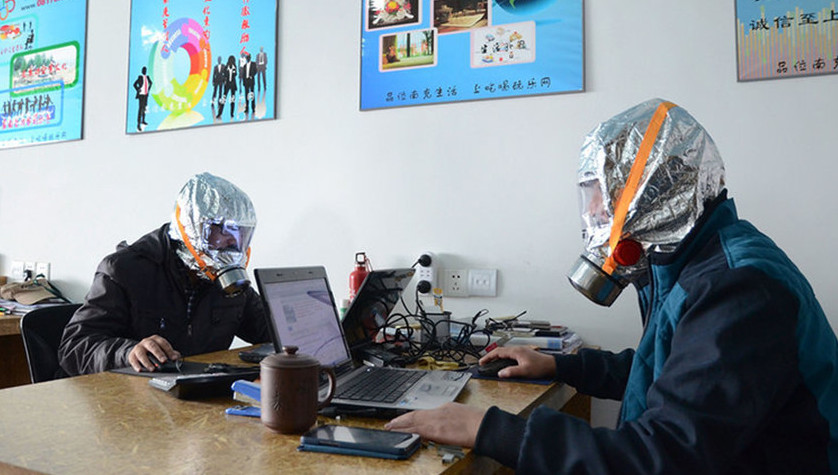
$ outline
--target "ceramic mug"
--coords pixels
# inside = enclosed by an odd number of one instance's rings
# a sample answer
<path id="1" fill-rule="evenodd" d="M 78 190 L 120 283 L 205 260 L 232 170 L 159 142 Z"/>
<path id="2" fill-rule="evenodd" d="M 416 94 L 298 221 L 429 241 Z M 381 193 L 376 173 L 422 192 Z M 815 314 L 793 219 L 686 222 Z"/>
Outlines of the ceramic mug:
<path id="1" fill-rule="evenodd" d="M 335 391 L 336 381 L 334 373 L 331 368 L 322 367 L 314 357 L 297 353 L 298 348 L 294 346 L 285 346 L 282 353 L 270 355 L 262 360 L 260 364 L 261 396 L 261 420 L 270 429 L 283 434 L 296 434 L 304 432 L 316 423 L 317 411 L 329 404 Z M 320 373 L 325 373 L 329 380 L 329 389 L 323 400 L 318 399 Z"/>

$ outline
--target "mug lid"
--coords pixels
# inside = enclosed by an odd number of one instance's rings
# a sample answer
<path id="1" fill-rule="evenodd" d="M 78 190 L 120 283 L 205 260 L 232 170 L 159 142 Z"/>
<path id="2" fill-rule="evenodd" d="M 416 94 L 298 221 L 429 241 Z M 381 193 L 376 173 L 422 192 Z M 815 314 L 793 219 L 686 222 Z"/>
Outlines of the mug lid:
<path id="1" fill-rule="evenodd" d="M 319 366 L 320 362 L 315 358 L 311 356 L 297 353 L 298 347 L 290 345 L 283 347 L 282 353 L 273 354 L 268 356 L 262 360 L 261 365 L 269 367 L 284 368 L 302 368 L 315 366 Z"/>

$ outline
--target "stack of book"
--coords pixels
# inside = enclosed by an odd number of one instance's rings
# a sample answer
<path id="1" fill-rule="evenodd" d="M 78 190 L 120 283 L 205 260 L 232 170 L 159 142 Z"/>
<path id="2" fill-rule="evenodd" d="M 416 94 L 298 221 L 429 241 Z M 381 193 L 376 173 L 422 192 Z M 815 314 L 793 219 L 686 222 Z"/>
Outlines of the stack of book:
<path id="1" fill-rule="evenodd" d="M 35 309 L 50 305 L 54 305 L 60 302 L 38 303 L 39 304 L 25 305 L 14 300 L 0 299 L 0 315 L 15 315 L 22 316 Z"/>

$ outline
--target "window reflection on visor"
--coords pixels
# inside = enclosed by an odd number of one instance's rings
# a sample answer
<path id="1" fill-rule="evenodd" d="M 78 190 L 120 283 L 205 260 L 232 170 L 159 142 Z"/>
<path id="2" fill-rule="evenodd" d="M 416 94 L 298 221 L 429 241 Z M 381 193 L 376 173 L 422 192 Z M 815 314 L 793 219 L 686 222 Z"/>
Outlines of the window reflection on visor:
<path id="1" fill-rule="evenodd" d="M 593 230 L 598 228 L 610 226 L 611 218 L 605 204 L 599 179 L 594 179 L 579 184 L 580 201 L 579 201 L 581 208 L 580 212 L 583 230 Z"/>
<path id="2" fill-rule="evenodd" d="M 244 252 L 249 245 L 254 228 L 253 226 L 240 226 L 235 221 L 219 220 L 208 220 L 203 223 L 202 228 L 202 238 L 206 246 L 206 249 L 212 251 L 229 251 Z"/>

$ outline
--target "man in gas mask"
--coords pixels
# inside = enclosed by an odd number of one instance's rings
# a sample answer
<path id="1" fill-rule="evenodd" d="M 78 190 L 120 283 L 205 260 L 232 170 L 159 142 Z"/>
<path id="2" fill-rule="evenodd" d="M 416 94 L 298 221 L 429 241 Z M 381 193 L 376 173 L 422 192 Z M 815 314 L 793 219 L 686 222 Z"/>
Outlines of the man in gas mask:
<path id="1" fill-rule="evenodd" d="M 481 364 L 499 358 L 514 358 L 519 364 L 500 371 L 500 377 L 554 378 L 594 397 L 623 400 L 617 429 L 593 428 L 581 420 L 540 406 L 525 420 L 494 407 L 484 411 L 453 403 L 434 410 L 409 413 L 388 423 L 388 429 L 412 432 L 445 443 L 463 445 L 526 473 L 838 473 L 838 342 L 805 277 L 771 240 L 740 218 L 724 187 L 724 165 L 709 134 L 682 107 L 657 99 L 640 104 L 597 126 L 583 144 L 578 178 L 585 250 L 568 275 L 574 287 L 595 303 L 609 306 L 629 282 L 638 292 L 644 331 L 637 348 L 615 353 L 584 348 L 574 355 L 552 357 L 524 347 L 498 348 L 481 359 Z"/>
<path id="2" fill-rule="evenodd" d="M 156 369 L 152 356 L 160 362 L 176 360 L 184 356 L 228 349 L 235 335 L 251 343 L 267 342 L 270 338 L 260 298 L 250 286 L 245 270 L 250 254 L 250 242 L 257 222 L 252 203 L 246 194 L 230 182 L 207 173 L 192 176 L 179 193 L 171 221 L 128 246 L 124 241 L 100 263 L 84 304 L 75 314 L 65 329 L 59 350 L 60 366 L 70 375 L 98 372 L 130 365 L 137 371 Z"/>

